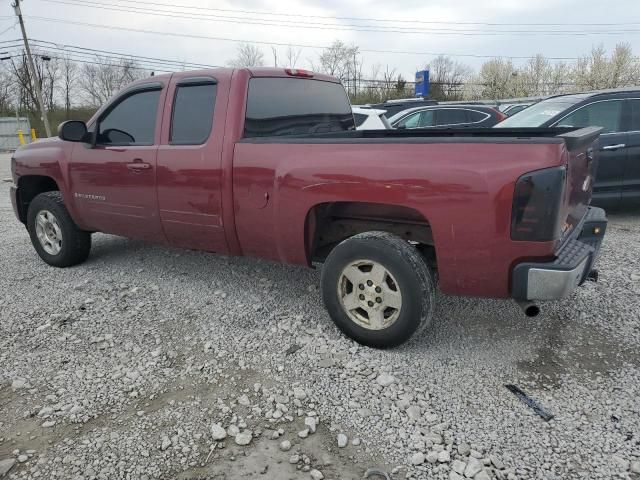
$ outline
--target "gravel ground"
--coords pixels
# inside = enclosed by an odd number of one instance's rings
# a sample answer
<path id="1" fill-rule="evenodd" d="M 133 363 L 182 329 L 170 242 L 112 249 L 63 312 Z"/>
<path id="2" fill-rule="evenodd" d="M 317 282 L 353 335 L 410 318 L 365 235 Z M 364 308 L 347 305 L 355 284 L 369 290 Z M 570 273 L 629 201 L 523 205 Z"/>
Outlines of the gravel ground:
<path id="1" fill-rule="evenodd" d="M 539 318 L 526 319 L 512 303 L 438 296 L 435 324 L 409 344 L 391 351 L 377 351 L 361 347 L 339 334 L 324 311 L 318 291 L 319 271 L 167 248 L 96 233 L 90 261 L 65 271 L 48 267 L 36 256 L 23 226 L 15 220 L 8 197 L 9 182 L 1 182 L 0 193 L 0 477 L 44 479 L 218 479 L 269 478 L 280 479 L 361 478 L 368 467 L 378 467 L 398 478 L 443 479 L 492 479 L 640 478 L 640 219 L 632 212 L 612 214 L 600 264 L 600 283 L 587 285 L 566 301 L 545 305 Z M 546 423 L 503 385 L 516 384 L 556 416 Z M 0 155 L 0 179 L 9 177 L 8 157 Z"/>

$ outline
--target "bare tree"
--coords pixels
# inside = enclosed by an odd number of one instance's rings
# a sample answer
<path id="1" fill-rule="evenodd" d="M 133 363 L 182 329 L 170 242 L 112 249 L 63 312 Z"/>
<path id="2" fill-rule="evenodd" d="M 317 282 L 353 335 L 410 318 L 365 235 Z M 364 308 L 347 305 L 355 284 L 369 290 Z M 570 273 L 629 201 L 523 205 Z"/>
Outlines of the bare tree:
<path id="1" fill-rule="evenodd" d="M 13 104 L 14 90 L 13 92 L 14 82 L 11 74 L 5 67 L 0 67 L 0 112 L 7 112 L 13 108 Z"/>
<path id="2" fill-rule="evenodd" d="M 247 67 L 264 66 L 264 55 L 260 48 L 252 44 L 243 43 L 238 46 L 236 57 L 228 62 L 229 66 L 237 68 Z M 275 58 L 277 64 L 277 57 L 276 59 Z"/>
<path id="3" fill-rule="evenodd" d="M 298 64 L 300 56 L 302 52 L 301 48 L 295 49 L 288 45 L 285 55 L 285 59 L 286 67 L 295 68 Z"/>
<path id="4" fill-rule="evenodd" d="M 462 92 L 464 83 L 468 81 L 472 73 L 471 67 L 446 56 L 440 55 L 433 60 L 429 67 L 431 90 L 431 97 L 444 100 L 458 100 L 462 98 Z"/>
<path id="5" fill-rule="evenodd" d="M 353 78 L 361 65 L 359 49 L 357 46 L 349 46 L 340 40 L 336 40 L 327 48 L 323 50 L 318 59 L 319 63 L 314 69 L 336 77 L 343 81 Z"/>
<path id="6" fill-rule="evenodd" d="M 80 75 L 78 81 L 79 86 L 85 97 L 85 99 L 91 106 L 98 106 L 103 104 L 116 93 L 129 83 L 133 81 L 147 76 L 147 72 L 139 68 L 134 61 L 127 59 L 121 59 L 118 63 L 114 64 L 110 59 L 97 56 L 95 64 L 84 64 Z"/>
<path id="7" fill-rule="evenodd" d="M 63 99 L 65 111 L 65 119 L 70 119 L 70 112 L 72 105 L 72 99 L 78 83 L 77 78 L 78 70 L 78 64 L 67 57 L 62 60 L 61 71 L 61 88 L 60 88 Z"/>

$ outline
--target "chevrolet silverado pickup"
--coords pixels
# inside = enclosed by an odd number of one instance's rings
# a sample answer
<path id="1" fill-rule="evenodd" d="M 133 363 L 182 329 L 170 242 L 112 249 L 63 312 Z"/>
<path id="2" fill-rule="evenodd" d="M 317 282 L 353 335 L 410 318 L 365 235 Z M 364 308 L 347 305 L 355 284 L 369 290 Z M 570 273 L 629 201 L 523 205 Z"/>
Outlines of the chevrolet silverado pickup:
<path id="1" fill-rule="evenodd" d="M 300 69 L 212 69 L 161 75 L 138 81 L 117 94 L 86 123 L 71 120 L 60 125 L 57 138 L 44 139 L 17 150 L 12 159 L 12 202 L 17 218 L 25 225 L 37 254 L 49 265 L 66 268 L 88 259 L 93 232 L 102 232 L 186 248 L 308 266 L 322 262 L 321 293 L 330 317 L 345 334 L 365 345 L 382 348 L 399 345 L 431 321 L 437 279 L 441 291 L 448 294 L 515 299 L 529 316 L 539 312 L 535 301 L 563 298 L 596 272 L 593 268 L 607 224 L 603 210 L 589 206 L 596 158 L 592 145 L 599 135 L 599 128 L 388 130 L 356 131 L 349 101 L 342 85 L 334 78 Z"/>

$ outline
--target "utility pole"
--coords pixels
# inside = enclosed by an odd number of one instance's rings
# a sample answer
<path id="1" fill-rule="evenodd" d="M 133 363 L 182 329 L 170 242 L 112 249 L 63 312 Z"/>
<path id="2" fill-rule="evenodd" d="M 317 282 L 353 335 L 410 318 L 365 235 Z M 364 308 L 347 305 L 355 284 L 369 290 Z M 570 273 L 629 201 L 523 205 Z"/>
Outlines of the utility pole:
<path id="1" fill-rule="evenodd" d="M 47 137 L 52 137 L 51 130 L 46 110 L 40 82 L 38 78 L 31 53 L 20 7 L 20 0 L 14 0 L 13 6 L 15 13 L 18 18 L 21 29 L 30 72 L 30 76 L 33 81 L 35 90 Z"/>

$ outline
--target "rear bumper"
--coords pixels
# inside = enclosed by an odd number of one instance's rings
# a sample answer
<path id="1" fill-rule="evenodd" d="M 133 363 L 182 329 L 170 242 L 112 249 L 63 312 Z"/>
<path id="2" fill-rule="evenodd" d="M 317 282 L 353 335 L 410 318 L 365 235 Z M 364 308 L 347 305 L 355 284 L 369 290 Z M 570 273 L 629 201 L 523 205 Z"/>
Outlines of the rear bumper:
<path id="1" fill-rule="evenodd" d="M 607 220 L 604 210 L 594 207 L 590 207 L 582 221 L 559 248 L 556 253 L 556 259 L 552 262 L 539 263 L 527 262 L 516 265 L 513 270 L 512 281 L 512 295 L 514 299 L 519 301 L 536 300 L 553 300 L 565 297 L 572 293 L 575 288 L 583 283 L 591 271 L 598 255 L 603 238 L 606 230 Z"/>

